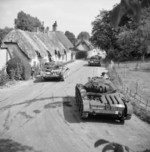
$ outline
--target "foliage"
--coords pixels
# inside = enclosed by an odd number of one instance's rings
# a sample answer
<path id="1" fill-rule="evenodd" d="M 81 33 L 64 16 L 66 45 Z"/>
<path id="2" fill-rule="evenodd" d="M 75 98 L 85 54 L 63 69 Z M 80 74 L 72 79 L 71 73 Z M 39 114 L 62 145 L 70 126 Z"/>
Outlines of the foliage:
<path id="1" fill-rule="evenodd" d="M 7 75 L 8 73 L 10 79 L 21 80 L 28 80 L 30 78 L 31 74 L 31 69 L 30 64 L 26 61 L 24 61 L 19 58 L 16 57 L 12 59 L 7 62 L 7 69 L 6 67 Z"/>
<path id="2" fill-rule="evenodd" d="M 142 60 L 144 60 L 146 54 L 147 56 L 148 52 L 148 42 L 150 31 L 150 8 L 146 8 L 144 9 L 143 9 L 141 17 L 141 22 L 135 29 L 133 28 L 124 30 L 124 31 L 119 33 L 118 37 L 118 41 L 117 41 L 119 45 L 118 45 L 121 52 L 123 56 L 121 57 L 124 57 L 128 59 L 134 59 L 132 58 L 138 59 L 142 57 Z"/>
<path id="3" fill-rule="evenodd" d="M 77 39 L 84 40 L 82 39 L 89 40 L 90 38 L 90 34 L 88 32 L 84 31 L 82 31 L 82 33 L 81 31 L 77 37 Z"/>
<path id="4" fill-rule="evenodd" d="M 137 25 L 130 17 L 126 15 L 122 17 L 120 22 L 119 25 L 120 27 L 114 29 L 111 25 L 111 16 L 112 12 L 103 10 L 100 13 L 92 24 L 93 26 L 91 39 L 90 39 L 94 46 L 98 47 L 106 51 L 107 53 L 107 58 L 112 59 L 117 61 L 134 60 L 140 59 L 142 56 L 142 61 L 148 54 L 148 48 L 150 36 L 150 7 L 146 8 L 143 8 L 141 14 L 141 22 Z"/>
<path id="5" fill-rule="evenodd" d="M 24 60 L 23 62 L 22 60 L 23 68 L 23 75 L 22 76 L 23 80 L 27 80 L 30 79 L 31 75 L 31 66 L 28 62 Z"/>
<path id="6" fill-rule="evenodd" d="M 76 42 L 76 40 L 75 35 L 72 33 L 68 31 L 66 31 L 65 34 L 66 36 L 70 41 L 74 46 Z"/>
<path id="7" fill-rule="evenodd" d="M 9 80 L 9 78 L 5 70 L 5 68 L 3 68 L 0 72 L 0 86 L 2 86 L 6 84 Z"/>
<path id="8" fill-rule="evenodd" d="M 93 28 L 92 31 L 92 35 L 90 39 L 90 40 L 95 47 L 101 48 L 101 49 L 106 51 L 108 56 L 109 56 L 109 52 L 111 52 L 113 48 L 114 48 L 118 47 L 116 45 L 116 36 L 119 30 L 116 30 L 111 27 L 110 22 L 110 16 L 111 12 L 109 11 L 102 10 L 98 16 L 97 16 L 95 20 L 92 24 Z"/>
<path id="9" fill-rule="evenodd" d="M 28 14 L 27 14 L 22 11 L 20 11 L 17 16 L 17 19 L 14 20 L 15 26 L 15 28 L 20 29 L 25 31 L 28 30 L 26 31 L 30 31 L 32 32 L 37 30 L 37 28 L 41 31 L 45 30 L 44 29 L 44 22 L 41 22 L 37 17 L 33 17 Z"/>
<path id="10" fill-rule="evenodd" d="M 0 29 L 0 45 L 1 45 L 3 38 L 13 29 L 11 28 L 5 27 L 4 29 Z"/>
<path id="11" fill-rule="evenodd" d="M 122 17 L 126 14 L 130 15 L 136 23 L 139 23 L 141 18 L 141 8 L 150 7 L 150 1 L 148 0 L 121 0 L 121 2 L 116 6 L 114 8 L 112 12 L 111 19 L 111 24 L 115 27 L 117 27 L 118 26 L 120 22 Z"/>
<path id="12" fill-rule="evenodd" d="M 133 102 L 132 101 L 133 109 L 134 113 L 142 120 L 150 124 L 150 111 L 149 110 L 145 110 L 145 108 L 144 108 L 140 105 L 137 103 L 137 101 Z"/>

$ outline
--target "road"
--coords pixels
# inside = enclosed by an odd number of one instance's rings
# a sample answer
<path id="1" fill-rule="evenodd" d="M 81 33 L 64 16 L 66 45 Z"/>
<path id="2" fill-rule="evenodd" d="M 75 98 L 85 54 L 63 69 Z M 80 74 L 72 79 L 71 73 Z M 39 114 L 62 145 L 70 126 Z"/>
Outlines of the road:
<path id="1" fill-rule="evenodd" d="M 100 116 L 92 117 L 86 120 L 81 120 L 75 103 L 75 87 L 76 83 L 86 83 L 88 77 L 101 75 L 99 74 L 106 69 L 102 67 L 89 67 L 85 61 L 77 61 L 68 65 L 70 69 L 69 76 L 64 82 L 60 81 L 50 81 L 44 82 L 39 79 L 32 81 L 23 82 L 9 88 L 0 89 L 0 152 L 64 152 L 101 152 L 99 151 L 107 152 L 108 148 L 112 149 L 112 143 L 118 143 L 113 145 L 118 145 L 124 148 L 125 145 L 135 151 L 141 151 L 146 149 L 150 149 L 150 125 L 143 122 L 134 115 L 133 115 L 131 120 L 127 120 L 124 125 L 110 118 Z"/>

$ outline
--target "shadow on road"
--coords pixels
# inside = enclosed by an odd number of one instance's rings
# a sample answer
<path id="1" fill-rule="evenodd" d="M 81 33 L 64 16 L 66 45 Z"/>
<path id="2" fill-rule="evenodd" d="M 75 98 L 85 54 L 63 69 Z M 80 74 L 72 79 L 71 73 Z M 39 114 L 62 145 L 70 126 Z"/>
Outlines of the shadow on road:
<path id="1" fill-rule="evenodd" d="M 41 77 L 36 77 L 34 81 L 32 82 L 36 83 L 47 82 L 60 82 L 58 83 L 63 82 L 59 80 L 61 79 L 56 78 L 43 80 Z"/>
<path id="2" fill-rule="evenodd" d="M 88 63 L 83 65 L 85 67 L 92 67 L 90 68 L 95 67 L 102 67 L 99 65 L 88 65 Z"/>
<path id="3" fill-rule="evenodd" d="M 107 152 L 111 151 L 116 152 L 135 152 L 128 147 L 124 145 L 122 145 L 118 143 L 110 142 L 104 139 L 100 139 L 96 141 L 94 145 L 95 148 L 100 147 L 98 146 L 102 147 L 102 152 Z M 146 149 L 148 150 L 140 151 L 143 152 L 150 152 L 150 150 Z"/>
<path id="4" fill-rule="evenodd" d="M 102 150 L 102 152 L 106 152 L 110 151 L 117 152 L 134 152 L 128 148 L 128 147 L 117 143 L 111 142 L 108 141 L 103 139 L 100 139 L 96 141 L 94 145 L 95 149 L 96 148 L 100 146 L 103 147 Z"/>
<path id="5" fill-rule="evenodd" d="M 35 150 L 31 147 L 23 145 L 10 139 L 0 139 L 0 152 L 39 152 L 41 151 L 37 151 Z"/>

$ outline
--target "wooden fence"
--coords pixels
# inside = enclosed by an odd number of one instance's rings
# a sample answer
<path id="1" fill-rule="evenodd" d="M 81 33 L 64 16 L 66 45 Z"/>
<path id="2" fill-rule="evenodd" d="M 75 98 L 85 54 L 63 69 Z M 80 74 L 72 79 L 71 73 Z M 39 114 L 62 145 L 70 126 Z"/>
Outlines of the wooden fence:
<path id="1" fill-rule="evenodd" d="M 113 73 L 113 78 L 111 74 L 110 77 L 112 77 L 113 80 L 115 75 L 115 80 L 116 78 L 119 83 L 121 87 L 120 87 L 125 94 L 129 96 L 129 98 L 133 99 L 141 104 L 147 109 L 148 108 L 150 108 L 150 99 L 146 99 L 143 94 L 144 94 L 140 89 L 140 87 L 137 81 L 135 84 L 135 87 L 133 88 L 132 89 L 125 85 L 117 71 L 115 67 L 115 66 L 111 69 L 113 69 L 113 72 L 110 73 Z"/>
<path id="2" fill-rule="evenodd" d="M 135 100 L 146 107 L 146 108 L 150 107 L 150 100 L 147 99 L 147 100 L 142 97 L 138 92 L 133 91 L 127 87 L 127 86 L 123 84 L 122 87 L 123 92 L 131 98 Z"/>

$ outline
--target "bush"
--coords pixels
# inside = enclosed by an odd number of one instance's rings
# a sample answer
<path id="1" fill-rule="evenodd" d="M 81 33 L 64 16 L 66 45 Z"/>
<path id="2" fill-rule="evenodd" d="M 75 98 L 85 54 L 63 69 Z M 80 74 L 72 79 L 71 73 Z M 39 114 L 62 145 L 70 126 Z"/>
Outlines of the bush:
<path id="1" fill-rule="evenodd" d="M 7 62 L 7 69 L 6 67 L 7 75 L 8 73 L 10 79 L 15 80 L 13 79 L 18 80 L 28 80 L 30 78 L 31 74 L 31 68 L 30 64 L 26 61 L 19 59 L 21 58 L 16 57 L 12 59 Z"/>
<path id="2" fill-rule="evenodd" d="M 3 68 L 0 72 L 0 86 L 2 86 L 6 84 L 9 80 L 9 78 L 6 72 L 5 73 L 5 68 Z"/>
<path id="3" fill-rule="evenodd" d="M 31 65 L 26 61 L 24 61 L 22 62 L 23 66 L 23 72 L 22 76 L 23 80 L 27 80 L 30 79 L 31 75 Z"/>
<path id="4" fill-rule="evenodd" d="M 138 104 L 135 100 L 135 102 L 132 102 L 133 108 L 134 113 L 142 120 L 150 124 L 150 111 L 145 109 L 145 108 L 140 105 L 139 106 L 139 102 Z"/>

